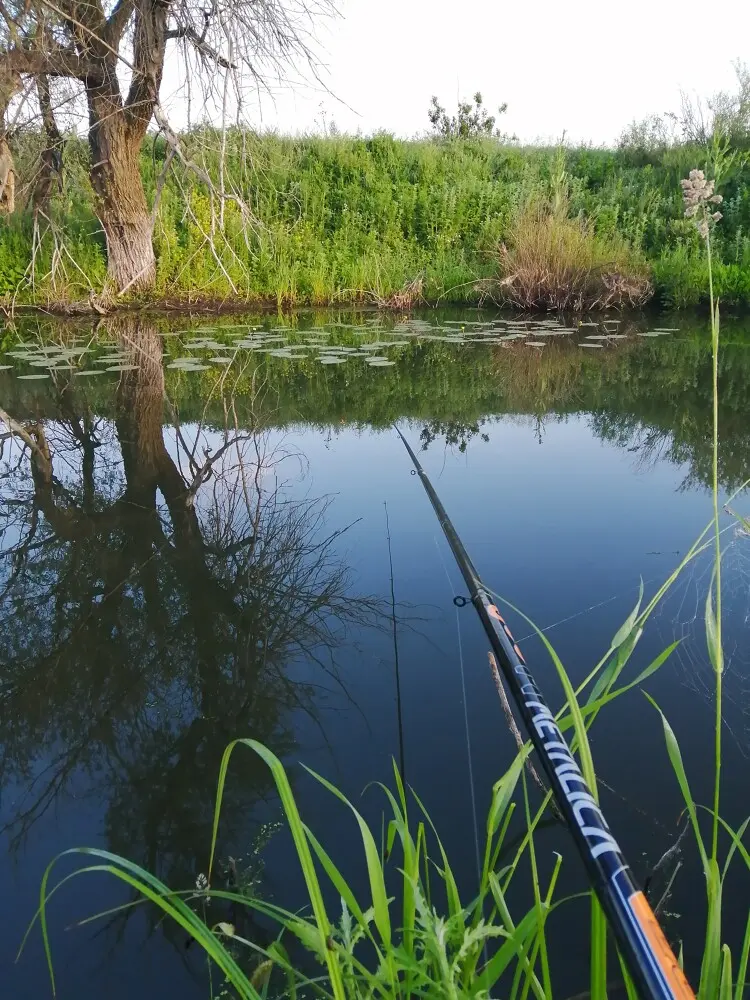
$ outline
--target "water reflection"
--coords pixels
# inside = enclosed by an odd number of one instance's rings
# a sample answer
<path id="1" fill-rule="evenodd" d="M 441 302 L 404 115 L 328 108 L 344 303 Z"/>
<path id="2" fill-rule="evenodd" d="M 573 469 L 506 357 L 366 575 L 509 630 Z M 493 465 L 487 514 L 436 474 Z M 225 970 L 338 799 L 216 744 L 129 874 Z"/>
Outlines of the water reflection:
<path id="1" fill-rule="evenodd" d="M 252 734 L 284 757 L 299 756 L 357 794 L 374 778 L 387 777 L 390 754 L 398 752 L 392 633 L 371 630 L 388 622 L 391 595 L 382 501 L 390 511 L 396 598 L 431 609 L 429 628 L 398 631 L 408 780 L 429 800 L 441 832 L 468 815 L 466 745 L 457 665 L 464 656 L 477 794 L 490 789 L 509 753 L 494 696 L 488 698 L 484 638 L 463 618 L 458 642 L 450 560 L 442 564 L 433 518 L 389 428 L 397 419 L 428 452 L 423 461 L 484 576 L 546 626 L 575 671 L 597 660 L 634 601 L 640 574 L 655 587 L 706 520 L 711 451 L 710 345 L 702 321 L 662 338 L 625 337 L 593 351 L 557 335 L 541 350 L 515 338 L 432 336 L 427 327 L 371 330 L 310 316 L 279 335 L 277 319 L 263 319 L 265 344 L 234 354 L 238 325 L 174 335 L 166 320 L 121 319 L 90 327 L 25 330 L 17 355 L 30 369 L 53 338 L 57 360 L 43 380 L 0 371 L 0 394 L 15 431 L 0 442 L 0 777 L 14 860 L 36 853 L 22 898 L 31 908 L 44 864 L 63 846 L 101 841 L 154 870 L 175 887 L 189 886 L 205 865 L 219 758 L 230 739 Z M 709 718 L 710 674 L 701 628 L 706 566 L 699 564 L 654 620 L 649 658 L 675 638 L 686 639 L 659 678 L 658 701 L 671 717 L 691 724 L 684 750 L 699 788 L 705 754 L 695 732 Z M 624 707 L 597 739 L 597 762 L 617 791 L 669 827 L 668 774 L 643 787 L 662 751 L 639 708 Z M 745 479 L 750 462 L 747 331 L 725 324 L 721 376 L 721 482 L 728 488 Z M 739 538 L 726 555 L 727 722 L 739 742 L 747 743 L 747 538 Z M 222 830 L 227 851 L 245 854 L 274 805 L 267 774 L 250 753 L 235 757 Z M 318 685 L 335 683 L 363 710 L 322 716 Z M 335 819 L 318 817 L 327 849 L 347 863 L 352 839 Z M 385 340 L 394 365 L 378 369 L 354 352 L 365 336 Z M 329 324 L 325 345 L 352 359 L 323 366 L 305 324 Z M 638 822 L 612 802 L 613 824 L 628 837 Z M 470 884 L 473 862 L 459 828 L 456 855 Z M 348 555 L 333 529 L 358 519 Z M 636 727 L 644 741 L 624 763 L 621 744 Z M 744 780 L 745 769 L 727 762 L 728 792 Z M 101 361 L 116 370 L 99 378 L 80 375 Z M 386 604 L 356 596 L 359 589 L 388 596 Z M 117 950 L 125 964 L 133 953 L 132 940 Z M 190 349 L 202 362 L 175 364 Z M 73 803 L 60 823 L 52 807 Z M 296 351 L 272 347 L 283 334 Z M 85 896 L 83 916 L 101 908 Z M 133 995 L 116 982 L 112 997 Z M 89 361 L 75 361 L 85 342 Z M 9 902 L 7 924 L 18 927 Z"/>
<path id="2" fill-rule="evenodd" d="M 245 419 L 241 430 L 228 399 L 223 426 L 213 432 L 200 424 L 180 425 L 178 411 L 165 402 L 174 419 L 164 427 L 165 401 L 161 341 L 153 325 L 128 319 L 109 328 L 137 368 L 121 372 L 112 418 L 98 417 L 84 399 L 57 386 L 55 418 L 18 422 L 18 435 L 4 442 L 0 568 L 0 781 L 27 787 L 8 828 L 17 845 L 59 797 L 68 794 L 83 775 L 88 794 L 105 802 L 108 845 L 158 872 L 173 886 L 190 884 L 206 862 L 219 760 L 227 743 L 238 735 L 252 735 L 283 755 L 293 744 L 290 711 L 314 712 L 311 685 L 290 678 L 288 668 L 300 655 L 323 671 L 336 671 L 332 653 L 350 626 L 375 622 L 380 606 L 372 599 L 352 600 L 350 573 L 333 548 L 335 536 L 326 531 L 326 498 L 294 499 L 285 483 L 299 458 L 272 444 L 269 434 Z M 228 839 L 240 844 L 252 802 L 270 793 L 269 773 L 249 753 L 238 759 L 241 779 L 228 785 L 223 818 Z"/>

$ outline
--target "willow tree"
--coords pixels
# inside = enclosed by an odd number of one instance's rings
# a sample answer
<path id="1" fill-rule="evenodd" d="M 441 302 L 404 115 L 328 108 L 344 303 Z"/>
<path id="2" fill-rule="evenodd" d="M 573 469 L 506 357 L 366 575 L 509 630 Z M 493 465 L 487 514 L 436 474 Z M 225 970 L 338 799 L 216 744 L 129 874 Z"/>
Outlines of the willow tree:
<path id="1" fill-rule="evenodd" d="M 118 291 L 148 289 L 155 281 L 152 213 L 145 194 L 140 171 L 140 153 L 149 126 L 155 117 L 170 143 L 178 142 L 159 103 L 166 64 L 178 75 L 183 94 L 201 87 L 203 110 L 221 107 L 226 111 L 227 92 L 234 111 L 241 105 L 246 83 L 258 85 L 301 62 L 311 63 L 310 39 L 316 16 L 326 13 L 328 0 L 207 0 L 205 5 L 186 0 L 0 0 L 0 145 L 7 149 L 6 136 L 17 108 L 33 98 L 40 102 L 41 122 L 51 125 L 49 101 L 44 107 L 50 81 L 70 94 L 70 85 L 87 107 L 90 174 L 96 210 L 106 237 L 110 285 Z M 231 85 L 217 95 L 217 76 L 231 78 Z"/>

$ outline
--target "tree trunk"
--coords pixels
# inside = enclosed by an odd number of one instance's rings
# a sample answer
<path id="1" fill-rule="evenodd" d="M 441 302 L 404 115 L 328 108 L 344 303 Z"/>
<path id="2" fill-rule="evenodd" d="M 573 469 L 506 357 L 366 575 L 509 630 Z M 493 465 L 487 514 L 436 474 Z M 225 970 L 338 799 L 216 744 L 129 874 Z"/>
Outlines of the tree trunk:
<path id="1" fill-rule="evenodd" d="M 117 100 L 105 100 L 89 94 L 90 120 L 91 178 L 96 200 L 97 213 L 106 235 L 109 279 L 118 292 L 147 290 L 153 286 L 156 276 L 156 265 L 153 244 L 153 226 L 144 191 L 140 170 L 140 152 L 143 139 L 140 130 L 131 129 Z"/>

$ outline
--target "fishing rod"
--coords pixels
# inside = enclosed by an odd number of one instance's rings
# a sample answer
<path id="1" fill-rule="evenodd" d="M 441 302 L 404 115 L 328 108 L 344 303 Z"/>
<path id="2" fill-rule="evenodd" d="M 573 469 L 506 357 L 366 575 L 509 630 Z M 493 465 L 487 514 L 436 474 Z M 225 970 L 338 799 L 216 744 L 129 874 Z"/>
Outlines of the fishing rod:
<path id="1" fill-rule="evenodd" d="M 638 887 L 615 839 L 529 669 L 518 645 L 471 561 L 446 511 L 413 450 L 399 428 L 395 428 L 408 453 L 434 510 L 470 593 L 471 602 L 478 614 L 509 689 L 547 777 L 557 804 L 569 828 L 590 880 L 616 939 L 627 968 L 643 1000 L 695 1000 L 693 992 L 644 894 Z"/>

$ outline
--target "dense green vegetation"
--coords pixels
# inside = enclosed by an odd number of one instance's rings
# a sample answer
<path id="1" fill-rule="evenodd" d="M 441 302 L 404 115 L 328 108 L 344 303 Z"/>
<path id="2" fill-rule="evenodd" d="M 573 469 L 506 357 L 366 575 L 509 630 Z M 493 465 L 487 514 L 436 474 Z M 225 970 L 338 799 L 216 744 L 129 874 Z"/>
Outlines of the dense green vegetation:
<path id="1" fill-rule="evenodd" d="M 497 274 L 497 251 L 525 204 L 557 198 L 563 182 L 572 217 L 585 216 L 598 238 L 626 245 L 649 265 L 658 300 L 670 305 L 689 307 L 707 299 L 706 252 L 693 226 L 683 217 L 679 181 L 696 165 L 714 177 L 718 158 L 712 146 L 693 144 L 656 147 L 634 141 L 616 150 L 586 148 L 565 150 L 561 176 L 560 150 L 520 147 L 494 139 L 400 141 L 388 135 L 289 138 L 235 131 L 222 135 L 204 128 L 183 136 L 187 153 L 214 179 L 214 197 L 194 172 L 172 161 L 165 184 L 160 181 L 168 151 L 161 137 L 149 138 L 141 162 L 149 200 L 161 188 L 155 232 L 159 297 L 243 298 L 284 303 L 385 299 L 419 275 L 428 301 L 475 301 L 487 288 L 476 281 Z M 87 187 L 87 147 L 72 138 L 65 147 L 66 182 L 38 223 L 38 252 L 32 269 L 29 263 L 35 234 L 32 214 L 21 210 L 0 226 L 0 293 L 26 300 L 70 299 L 102 285 L 105 274 L 105 245 Z M 724 219 L 715 246 L 715 289 L 725 303 L 748 304 L 750 295 L 750 168 L 741 154 L 719 165 Z M 25 136 L 15 153 L 20 175 L 27 173 L 38 154 L 39 138 Z"/>

